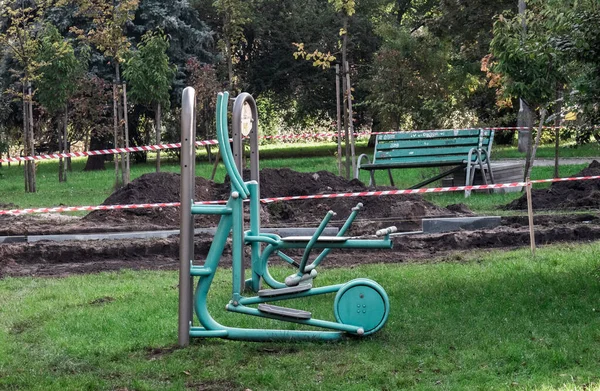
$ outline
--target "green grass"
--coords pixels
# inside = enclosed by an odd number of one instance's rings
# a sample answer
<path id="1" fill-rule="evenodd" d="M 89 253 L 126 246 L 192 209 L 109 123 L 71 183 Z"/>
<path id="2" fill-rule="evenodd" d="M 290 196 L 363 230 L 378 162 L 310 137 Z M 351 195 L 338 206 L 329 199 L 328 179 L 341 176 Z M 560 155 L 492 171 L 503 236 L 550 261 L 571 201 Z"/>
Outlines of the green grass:
<path id="1" fill-rule="evenodd" d="M 525 250 L 460 256 L 460 262 L 422 265 L 369 265 L 346 270 L 322 270 L 316 283 L 323 285 L 366 276 L 380 282 L 389 294 L 392 310 L 385 329 L 363 340 L 350 339 L 339 343 L 254 343 L 219 340 L 194 340 L 189 348 L 176 350 L 177 272 L 119 272 L 51 279 L 29 278 L 7 278 L 0 281 L 0 390 L 177 390 L 186 389 L 209 390 L 458 390 L 600 390 L 600 243 L 542 247 L 533 260 Z M 210 297 L 211 311 L 219 321 L 232 325 L 257 326 L 261 319 L 223 313 L 223 306 L 230 296 L 230 271 L 218 272 Z M 297 302 L 296 308 L 309 308 L 316 315 L 330 320 L 333 296 L 325 296 Z"/>
<path id="2" fill-rule="evenodd" d="M 57 161 L 39 161 L 37 172 L 38 174 L 37 193 L 24 193 L 23 168 L 13 164 L 10 168 L 5 165 L 0 169 L 0 203 L 12 203 L 22 208 L 29 207 L 99 205 L 113 192 L 114 172 L 112 163 L 107 162 L 105 171 L 84 172 L 85 158 L 73 159 L 73 172 L 69 173 L 68 183 L 57 183 Z M 287 167 L 300 172 L 313 172 L 325 169 L 338 174 L 336 154 L 337 148 L 333 143 L 309 143 L 305 144 L 290 144 L 266 145 L 261 147 L 261 168 L 278 168 Z M 462 192 L 453 193 L 435 194 L 425 196 L 431 201 L 442 206 L 462 202 L 477 212 L 493 212 L 498 205 L 506 204 L 521 194 L 517 193 L 488 195 L 484 194 L 475 194 L 466 200 Z M 437 168 L 392 170 L 397 188 L 407 188 L 440 172 Z M 198 149 L 199 161 L 196 166 L 196 175 L 208 178 L 213 166 L 207 162 L 204 149 Z M 133 164 L 131 170 L 132 180 L 146 173 L 154 172 L 154 162 L 142 164 Z M 553 167 L 533 167 L 532 179 L 544 179 L 553 177 Z M 180 168 L 176 160 L 163 158 L 162 171 L 179 172 Z M 561 165 L 561 176 L 574 175 L 586 165 Z M 380 170 L 375 173 L 377 185 L 390 185 L 386 171 Z M 373 153 L 366 145 L 366 139 L 358 142 L 357 153 Z M 216 182 L 224 181 L 225 171 L 222 163 L 217 170 Z M 359 179 L 368 184 L 368 172 L 361 172 Z M 440 186 L 439 181 L 429 186 Z M 541 187 L 550 185 L 535 185 Z"/>

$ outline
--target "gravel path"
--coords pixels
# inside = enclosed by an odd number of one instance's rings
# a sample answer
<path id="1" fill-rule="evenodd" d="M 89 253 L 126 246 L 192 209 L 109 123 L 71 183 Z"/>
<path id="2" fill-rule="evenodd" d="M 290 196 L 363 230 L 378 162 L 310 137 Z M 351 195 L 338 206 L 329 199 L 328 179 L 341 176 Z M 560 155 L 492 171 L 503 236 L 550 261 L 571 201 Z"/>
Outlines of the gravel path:
<path id="1" fill-rule="evenodd" d="M 561 165 L 590 164 L 594 159 L 600 162 L 600 157 L 588 157 L 584 158 L 561 158 L 559 161 L 560 166 Z M 534 166 L 554 166 L 554 159 L 546 158 L 541 158 L 534 161 Z M 524 159 L 517 158 L 513 159 L 492 159 L 492 163 L 510 163 L 523 162 L 524 165 Z"/>

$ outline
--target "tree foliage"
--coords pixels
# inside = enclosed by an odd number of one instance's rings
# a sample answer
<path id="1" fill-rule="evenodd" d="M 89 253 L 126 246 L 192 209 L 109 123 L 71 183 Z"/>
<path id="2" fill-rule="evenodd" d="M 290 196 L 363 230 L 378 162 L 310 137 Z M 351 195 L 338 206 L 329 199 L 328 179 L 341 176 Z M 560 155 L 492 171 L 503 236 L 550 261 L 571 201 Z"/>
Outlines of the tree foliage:
<path id="1" fill-rule="evenodd" d="M 36 57 L 40 65 L 38 70 L 39 74 L 39 79 L 36 84 L 37 86 L 37 96 L 38 102 L 46 108 L 50 113 L 55 113 L 64 110 L 65 105 L 73 94 L 77 86 L 76 81 L 84 71 L 86 63 L 84 57 L 82 62 L 76 56 L 73 46 L 70 41 L 64 39 L 55 26 L 48 24 L 44 28 L 39 41 L 39 50 Z"/>
<path id="2" fill-rule="evenodd" d="M 169 43 L 165 34 L 161 31 L 149 31 L 142 36 L 142 39 L 136 50 L 127 61 L 124 71 L 124 77 L 129 83 L 129 96 L 133 102 L 142 104 L 153 107 L 157 104 L 161 104 L 164 108 L 168 108 L 169 104 L 169 94 L 176 71 L 175 67 L 171 65 L 167 53 Z"/>

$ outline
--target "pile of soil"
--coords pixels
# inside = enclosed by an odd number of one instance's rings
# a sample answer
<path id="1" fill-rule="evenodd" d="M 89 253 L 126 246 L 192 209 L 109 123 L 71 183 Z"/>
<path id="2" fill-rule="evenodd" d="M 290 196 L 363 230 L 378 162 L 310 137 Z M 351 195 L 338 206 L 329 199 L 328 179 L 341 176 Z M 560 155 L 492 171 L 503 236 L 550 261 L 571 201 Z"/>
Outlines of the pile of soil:
<path id="1" fill-rule="evenodd" d="M 395 225 L 400 231 L 412 231 L 420 229 L 422 217 L 435 216 L 453 216 L 471 214 L 470 210 L 451 210 L 437 206 L 425 200 L 420 195 L 411 195 L 401 196 L 344 197 L 328 199 L 315 199 L 268 203 L 265 208 L 269 216 L 269 224 L 302 225 L 318 225 L 330 209 L 337 214 L 333 219 L 340 227 L 356 205 L 361 203 L 362 207 L 349 233 L 353 235 L 372 234 L 379 228 Z M 265 198 L 281 196 L 360 192 L 375 190 L 366 186 L 357 179 L 347 180 L 328 171 L 321 171 L 314 173 L 302 173 L 287 169 L 266 169 L 261 172 L 260 183 L 261 197 Z M 391 190 L 396 188 L 388 187 L 380 187 L 376 190 Z"/>
<path id="2" fill-rule="evenodd" d="M 180 174 L 162 172 L 145 174 L 131 182 L 124 187 L 116 191 L 105 200 L 102 205 L 115 205 L 180 202 Z M 165 208 L 133 209 L 124 210 L 94 211 L 84 217 L 83 221 L 108 223 L 139 224 L 151 224 L 168 227 L 173 226 L 179 226 L 179 209 L 171 207 Z M 195 185 L 195 200 L 198 201 L 218 199 L 220 185 L 201 177 L 197 177 Z M 199 226 L 214 226 L 218 221 L 218 216 L 197 216 L 196 221 Z"/>
<path id="3" fill-rule="evenodd" d="M 404 196 L 352 197 L 275 202 L 261 205 L 261 225 L 266 226 L 317 226 L 330 209 L 336 213 L 332 223 L 340 226 L 359 202 L 363 204 L 355 224 L 349 234 L 357 235 L 366 233 L 371 234 L 381 227 L 395 225 L 402 231 L 419 230 L 422 217 L 437 216 L 453 216 L 470 214 L 469 210 L 462 207 L 451 209 L 439 207 L 425 200 L 419 195 Z M 260 173 L 260 186 L 261 198 L 284 196 L 310 195 L 332 193 L 361 192 L 371 190 L 358 180 L 347 180 L 327 171 L 321 171 L 314 173 L 300 173 L 287 168 L 280 169 L 263 169 Z M 104 201 L 104 205 L 174 202 L 179 202 L 180 175 L 172 173 L 153 173 L 143 175 L 113 194 Z M 105 211 L 95 211 L 85 216 L 84 221 L 124 224 L 151 224 L 168 227 L 179 225 L 179 212 L 177 208 L 157 208 Z M 208 200 L 223 200 L 229 197 L 230 185 L 228 181 L 223 184 L 217 184 L 203 178 L 196 178 L 195 201 Z M 196 216 L 196 226 L 203 227 L 216 226 L 219 216 Z M 393 188 L 378 188 L 381 190 Z"/>
<path id="4" fill-rule="evenodd" d="M 532 190 L 532 203 L 534 210 L 548 209 L 552 210 L 561 209 L 579 209 L 600 208 L 600 180 L 584 180 L 578 181 L 555 182 L 547 189 Z M 578 173 L 574 176 L 600 176 L 600 163 L 594 160 L 589 166 Z M 523 210 L 527 209 L 527 199 L 525 194 L 523 196 L 506 205 L 504 209 L 513 210 Z"/>

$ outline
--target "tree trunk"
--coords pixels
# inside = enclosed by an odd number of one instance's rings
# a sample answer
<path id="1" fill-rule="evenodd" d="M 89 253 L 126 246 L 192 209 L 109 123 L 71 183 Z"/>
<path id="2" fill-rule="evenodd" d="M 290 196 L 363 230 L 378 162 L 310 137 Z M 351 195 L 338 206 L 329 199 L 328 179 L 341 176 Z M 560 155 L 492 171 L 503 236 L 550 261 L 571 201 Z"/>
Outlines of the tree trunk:
<path id="1" fill-rule="evenodd" d="M 105 170 L 105 155 L 92 155 L 88 157 L 85 167 L 84 167 L 83 171 L 90 171 Z M 106 146 L 106 141 L 96 136 L 94 132 L 92 131 L 90 136 L 89 147 L 90 150 L 95 150 L 104 149 Z"/>
<path id="2" fill-rule="evenodd" d="M 554 178 L 559 178 L 559 157 L 560 135 L 560 127 L 562 124 L 562 100 L 563 96 L 562 85 L 558 82 L 556 91 L 557 99 L 557 105 L 555 111 L 555 119 L 554 123 L 555 127 L 555 155 L 554 174 Z"/>
<path id="3" fill-rule="evenodd" d="M 534 163 L 537 150 L 540 143 L 542 130 L 545 119 L 547 114 L 547 110 L 543 107 L 540 111 L 540 120 L 539 125 L 536 136 L 534 145 L 531 147 L 531 134 L 529 142 L 530 146 L 528 156 L 529 154 L 529 158 L 526 162 L 524 180 L 525 182 L 530 177 L 530 173 Z"/>
<path id="4" fill-rule="evenodd" d="M 118 62 L 115 62 L 115 72 L 117 81 L 117 85 L 116 89 L 117 93 L 117 108 L 118 128 L 118 132 L 116 148 L 124 147 L 124 115 L 122 101 L 122 87 L 120 77 L 120 67 Z M 125 185 L 126 177 L 125 157 L 125 153 L 121 152 L 120 154 L 121 174 L 121 183 L 119 187 Z"/>
<path id="5" fill-rule="evenodd" d="M 125 148 L 129 148 L 129 134 L 128 117 L 127 94 L 126 85 L 127 84 L 123 83 L 123 108 L 124 128 L 125 144 Z M 130 182 L 130 154 L 128 151 L 125 155 L 125 169 L 123 175 L 123 184 L 126 185 Z"/>
<path id="6" fill-rule="evenodd" d="M 29 127 L 28 131 L 29 135 L 29 150 L 32 156 L 35 154 L 34 124 L 33 115 L 33 110 L 32 101 L 33 101 L 31 85 L 28 85 L 28 100 L 29 122 Z M 35 161 L 29 161 L 29 192 L 35 193 L 37 191 L 36 186 L 36 170 Z"/>
<path id="7" fill-rule="evenodd" d="M 65 106 L 65 119 L 63 131 L 64 148 L 64 152 L 65 154 L 70 152 L 70 145 L 68 139 L 68 102 Z M 64 165 L 65 169 L 65 181 L 67 180 L 67 176 L 66 172 L 72 172 L 71 157 L 67 157 L 66 156 Z"/>
<path id="8" fill-rule="evenodd" d="M 58 138 L 58 147 L 59 153 L 63 153 L 66 148 L 64 146 L 66 143 L 64 139 L 64 134 L 63 130 L 65 125 L 64 124 L 66 121 L 66 110 L 62 121 L 58 120 L 56 122 L 57 126 Z M 58 175 L 59 183 L 66 181 L 65 174 L 65 168 L 63 164 L 63 158 L 61 155 L 59 158 L 58 171 Z"/>
<path id="9" fill-rule="evenodd" d="M 528 130 L 518 130 L 518 152 L 527 152 L 528 157 L 531 150 L 531 134 L 533 127 L 533 113 L 527 102 L 520 98 L 520 109 L 518 113 L 518 127 L 524 127 Z M 523 16 L 522 23 L 522 39 L 525 40 L 527 29 L 525 16 L 526 8 L 526 0 L 518 0 L 518 7 L 519 15 Z"/>
<path id="10" fill-rule="evenodd" d="M 161 142 L 161 130 L 162 126 L 161 111 L 161 104 L 157 102 L 155 112 L 155 131 L 156 143 L 158 146 Z M 156 173 L 160 172 L 160 159 L 161 151 L 157 149 L 156 154 Z"/>
<path id="11" fill-rule="evenodd" d="M 348 112 L 348 108 L 347 103 L 345 99 L 349 95 L 347 91 L 346 83 L 344 82 L 345 78 L 345 64 L 347 60 L 347 38 L 348 16 L 344 14 L 344 20 L 343 25 L 344 33 L 342 37 L 342 83 L 343 89 L 342 96 L 344 97 L 343 106 L 344 127 L 345 141 L 345 153 L 346 179 L 350 179 L 350 154 L 349 135 Z"/>
<path id="12" fill-rule="evenodd" d="M 337 125 L 336 123 L 337 129 L 337 150 L 338 176 L 342 176 L 342 159 L 341 161 L 342 153 L 341 142 L 342 138 L 341 127 L 341 116 L 340 93 L 340 69 L 339 64 L 336 64 L 336 105 Z"/>
<path id="13" fill-rule="evenodd" d="M 23 155 L 28 157 L 28 149 L 29 141 L 28 143 L 29 135 L 29 128 L 28 111 L 28 107 L 26 97 L 26 88 L 24 82 L 22 87 L 23 99 L 23 106 L 22 110 L 23 116 Z M 27 161 L 25 161 L 23 165 L 24 169 L 24 184 L 25 192 L 29 192 L 29 174 Z"/>
<path id="14" fill-rule="evenodd" d="M 348 94 L 347 98 L 348 100 L 348 109 L 349 127 L 351 150 L 352 174 L 353 178 L 354 175 L 358 176 L 356 172 L 356 166 L 355 145 L 354 128 L 353 121 L 352 98 L 352 91 L 350 79 L 350 75 L 349 66 L 348 62 L 345 63 L 346 73 L 347 90 Z"/>
<path id="15" fill-rule="evenodd" d="M 117 84 L 113 82 L 113 147 L 116 148 L 118 147 L 118 119 L 117 96 Z M 115 181 L 114 186 L 116 190 L 121 187 L 119 176 L 119 163 L 118 154 L 113 154 L 114 158 L 115 174 Z"/>

